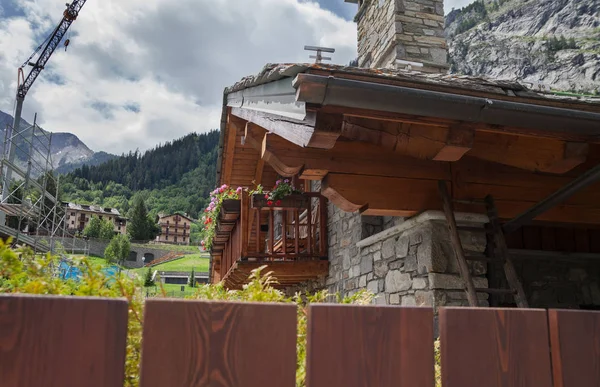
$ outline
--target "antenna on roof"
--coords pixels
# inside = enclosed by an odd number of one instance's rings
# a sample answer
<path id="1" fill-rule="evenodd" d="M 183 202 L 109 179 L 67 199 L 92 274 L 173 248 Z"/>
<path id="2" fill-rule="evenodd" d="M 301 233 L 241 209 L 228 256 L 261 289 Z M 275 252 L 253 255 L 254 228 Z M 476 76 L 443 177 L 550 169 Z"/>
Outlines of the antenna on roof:
<path id="1" fill-rule="evenodd" d="M 305 45 L 304 50 L 309 51 L 316 51 L 316 55 L 312 55 L 308 56 L 312 59 L 315 59 L 315 63 L 320 64 L 324 60 L 330 60 L 333 58 L 329 57 L 326 57 L 322 56 L 322 52 L 329 53 L 335 53 L 335 49 L 334 48 L 330 48 L 313 46 L 306 46 Z"/>

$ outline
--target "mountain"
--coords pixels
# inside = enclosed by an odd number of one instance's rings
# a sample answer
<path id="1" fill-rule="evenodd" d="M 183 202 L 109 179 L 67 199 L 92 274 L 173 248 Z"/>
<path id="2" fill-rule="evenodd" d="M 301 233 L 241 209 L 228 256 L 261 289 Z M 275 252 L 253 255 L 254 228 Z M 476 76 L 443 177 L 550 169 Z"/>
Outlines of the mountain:
<path id="1" fill-rule="evenodd" d="M 600 0 L 478 0 L 468 6 L 451 12 L 446 16 L 446 34 L 449 39 L 449 48 L 451 72 L 468 75 L 482 75 L 499 79 L 518 79 L 525 84 L 538 88 L 589 94 L 600 94 Z"/>
<path id="2" fill-rule="evenodd" d="M 75 169 L 83 164 L 96 165 L 116 157 L 105 152 L 95 152 L 90 149 L 76 136 L 70 133 L 52 133 L 52 138 L 50 150 L 53 170 L 54 169 L 61 173 L 66 173 Z M 29 152 L 29 146 L 24 139 L 20 139 L 17 143 L 17 164 L 26 170 L 26 162 Z M 6 113 L 0 111 L 0 151 L 2 151 L 7 124 L 13 125 L 13 117 Z M 34 142 L 37 152 L 33 151 L 33 158 L 36 162 L 41 164 L 45 162 L 45 155 L 47 151 L 42 144 L 47 144 L 47 140 L 40 137 L 41 141 Z M 32 125 L 23 119 L 20 126 L 23 131 Z M 31 131 L 29 135 L 25 134 L 24 137 L 29 138 Z M 49 133 L 42 128 L 43 133 Z"/>
<path id="3" fill-rule="evenodd" d="M 61 179 L 62 199 L 85 204 L 95 204 L 107 207 L 116 207 L 123 213 L 127 213 L 136 195 L 141 195 L 149 208 L 151 214 L 181 212 L 186 213 L 193 218 L 197 218 L 206 206 L 210 192 L 216 184 L 216 162 L 218 154 L 219 131 L 214 130 L 204 134 L 193 133 L 181 138 L 156 147 L 143 153 L 131 152 L 96 166 L 84 165 L 67 174 Z"/>

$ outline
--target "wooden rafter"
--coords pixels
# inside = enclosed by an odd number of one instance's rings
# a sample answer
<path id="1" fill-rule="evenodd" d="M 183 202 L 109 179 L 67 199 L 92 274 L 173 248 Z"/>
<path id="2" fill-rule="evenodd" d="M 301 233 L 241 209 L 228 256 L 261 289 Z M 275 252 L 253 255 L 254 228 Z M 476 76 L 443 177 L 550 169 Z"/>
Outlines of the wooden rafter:
<path id="1" fill-rule="evenodd" d="M 226 184 L 231 184 L 231 176 L 233 168 L 234 157 L 235 151 L 235 144 L 238 130 L 241 130 L 243 122 L 229 114 L 228 117 L 227 128 L 223 154 L 224 154 L 223 170 L 221 179 L 221 183 Z"/>

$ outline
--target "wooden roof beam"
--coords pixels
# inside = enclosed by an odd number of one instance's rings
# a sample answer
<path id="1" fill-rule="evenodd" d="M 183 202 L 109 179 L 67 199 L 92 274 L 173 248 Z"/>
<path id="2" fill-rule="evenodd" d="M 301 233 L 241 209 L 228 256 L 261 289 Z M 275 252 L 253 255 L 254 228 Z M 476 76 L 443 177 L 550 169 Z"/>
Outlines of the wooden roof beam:
<path id="1" fill-rule="evenodd" d="M 473 148 L 475 132 L 473 129 L 462 127 L 458 125 L 454 125 L 449 128 L 445 144 L 433 159 L 437 161 L 445 161 L 452 162 L 460 160 L 463 156 Z"/>

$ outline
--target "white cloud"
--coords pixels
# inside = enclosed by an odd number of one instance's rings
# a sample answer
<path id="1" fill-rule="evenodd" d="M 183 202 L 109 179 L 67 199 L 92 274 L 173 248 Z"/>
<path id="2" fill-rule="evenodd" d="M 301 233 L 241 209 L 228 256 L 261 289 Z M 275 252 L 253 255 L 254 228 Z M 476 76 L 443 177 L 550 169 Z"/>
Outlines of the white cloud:
<path id="1" fill-rule="evenodd" d="M 309 54 L 302 49 L 306 43 L 336 47 L 334 62 L 347 64 L 356 54 L 356 26 L 311 2 L 300 2 L 296 0 L 168 0 L 88 1 L 72 28 L 71 43 L 67 52 L 59 48 L 29 94 L 25 103 L 25 118 L 31 120 L 34 112 L 38 112 L 39 121 L 47 130 L 72 132 L 94 149 L 118 153 L 136 148 L 145 149 L 193 131 L 201 132 L 218 127 L 223 89 L 246 75 L 257 73 L 264 64 L 278 62 L 306 62 Z M 0 19 L 0 110 L 12 112 L 16 82 L 16 68 L 44 38 L 60 17 L 64 8 L 64 0 L 18 0 L 28 18 Z"/>
<path id="2" fill-rule="evenodd" d="M 460 9 L 475 1 L 476 0 L 445 0 L 444 3 L 444 9 L 446 14 L 447 14 L 453 9 Z"/>

